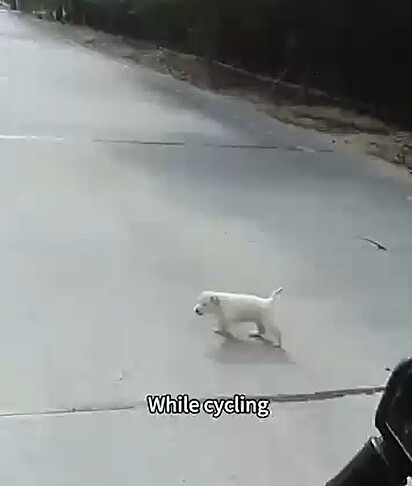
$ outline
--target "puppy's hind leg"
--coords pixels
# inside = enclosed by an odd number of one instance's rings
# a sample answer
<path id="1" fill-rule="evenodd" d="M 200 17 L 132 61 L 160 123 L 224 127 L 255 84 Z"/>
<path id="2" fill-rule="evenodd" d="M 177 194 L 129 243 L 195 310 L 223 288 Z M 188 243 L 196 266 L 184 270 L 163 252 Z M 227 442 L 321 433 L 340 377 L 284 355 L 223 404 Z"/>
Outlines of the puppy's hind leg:
<path id="1" fill-rule="evenodd" d="M 281 348 L 282 348 L 282 335 L 280 330 L 276 325 L 272 325 L 273 330 L 276 337 L 276 342 L 272 344 L 276 347 Z"/>
<path id="2" fill-rule="evenodd" d="M 249 337 L 256 338 L 262 338 L 266 333 L 266 329 L 262 321 L 260 320 L 256 320 L 255 323 L 257 328 L 256 331 L 252 331 L 249 333 Z"/>
<path id="3" fill-rule="evenodd" d="M 278 348 L 282 348 L 282 342 L 281 333 L 277 326 L 273 324 L 269 317 L 265 317 L 260 321 L 256 322 L 257 327 L 257 331 L 249 333 L 250 337 L 259 339 L 266 343 Z M 275 335 L 275 341 L 273 342 L 270 337 L 271 332 L 269 335 L 267 334 L 268 330 L 272 330 Z"/>

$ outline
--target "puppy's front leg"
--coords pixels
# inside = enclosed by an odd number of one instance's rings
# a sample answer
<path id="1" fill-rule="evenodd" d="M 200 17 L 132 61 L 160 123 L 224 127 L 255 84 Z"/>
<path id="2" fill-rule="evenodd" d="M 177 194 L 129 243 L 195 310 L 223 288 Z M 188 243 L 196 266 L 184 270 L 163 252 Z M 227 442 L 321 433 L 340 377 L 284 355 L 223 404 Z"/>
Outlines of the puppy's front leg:
<path id="1" fill-rule="evenodd" d="M 223 337 L 230 338 L 228 337 L 234 338 L 233 334 L 229 332 L 227 322 L 223 315 L 219 315 L 218 318 L 218 327 L 213 331 L 217 334 Z"/>

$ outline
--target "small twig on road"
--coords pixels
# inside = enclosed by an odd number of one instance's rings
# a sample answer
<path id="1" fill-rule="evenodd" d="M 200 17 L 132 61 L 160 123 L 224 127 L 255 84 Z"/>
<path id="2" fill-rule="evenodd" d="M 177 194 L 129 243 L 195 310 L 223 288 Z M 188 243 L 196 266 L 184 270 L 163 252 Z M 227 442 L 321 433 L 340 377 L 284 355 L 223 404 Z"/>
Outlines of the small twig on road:
<path id="1" fill-rule="evenodd" d="M 369 238 L 365 237 L 361 237 L 361 239 L 367 242 L 368 242 L 376 247 L 377 247 L 378 250 L 388 251 L 388 248 L 383 245 L 375 240 L 373 240 Z"/>

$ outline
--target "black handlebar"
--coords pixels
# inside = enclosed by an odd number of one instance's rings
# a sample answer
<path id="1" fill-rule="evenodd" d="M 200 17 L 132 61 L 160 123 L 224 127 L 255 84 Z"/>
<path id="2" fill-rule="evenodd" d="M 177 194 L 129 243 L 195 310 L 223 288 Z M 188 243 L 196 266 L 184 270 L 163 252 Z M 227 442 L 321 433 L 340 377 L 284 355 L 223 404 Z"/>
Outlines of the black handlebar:
<path id="1" fill-rule="evenodd" d="M 390 465 L 385 457 L 383 440 L 380 438 L 372 438 L 367 441 L 363 447 L 345 467 L 341 472 L 328 482 L 326 486 L 401 486 L 405 483 L 404 478 L 397 478 L 392 475 Z"/>
<path id="2" fill-rule="evenodd" d="M 375 424 L 381 435 L 368 440 L 363 447 L 345 467 L 332 479 L 328 482 L 326 486 L 402 486 L 406 484 L 408 477 L 412 476 L 412 358 L 403 361 L 396 367 L 388 381 L 375 416 Z"/>

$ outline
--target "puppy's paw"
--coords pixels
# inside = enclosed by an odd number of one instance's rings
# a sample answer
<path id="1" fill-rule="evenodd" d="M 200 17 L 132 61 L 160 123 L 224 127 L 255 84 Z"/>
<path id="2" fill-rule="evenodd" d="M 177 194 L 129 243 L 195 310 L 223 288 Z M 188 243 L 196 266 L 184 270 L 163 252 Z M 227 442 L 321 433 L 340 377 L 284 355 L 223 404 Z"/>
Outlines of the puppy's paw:
<path id="1" fill-rule="evenodd" d="M 229 338 L 234 339 L 234 337 L 229 331 L 220 329 L 221 328 L 216 328 L 215 330 L 214 328 L 214 333 L 220 336 L 225 338 Z"/>
<path id="2" fill-rule="evenodd" d="M 282 346 L 281 342 L 275 341 L 273 341 L 264 335 L 256 331 L 253 331 L 248 334 L 252 338 L 257 339 L 263 343 L 263 344 L 279 349 L 283 349 Z"/>
<path id="3" fill-rule="evenodd" d="M 220 329 L 217 328 L 213 330 L 214 333 L 218 335 L 224 337 L 222 336 L 226 336 L 227 332 L 226 334 L 225 331 L 223 331 Z"/>
<path id="4" fill-rule="evenodd" d="M 261 339 L 265 336 L 263 334 L 258 331 L 253 331 L 249 332 L 249 334 L 250 339 L 251 338 L 256 338 Z"/>

